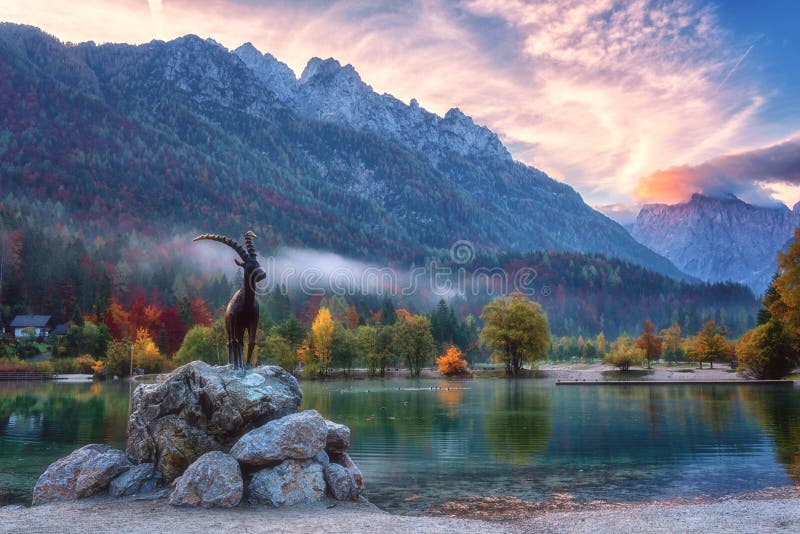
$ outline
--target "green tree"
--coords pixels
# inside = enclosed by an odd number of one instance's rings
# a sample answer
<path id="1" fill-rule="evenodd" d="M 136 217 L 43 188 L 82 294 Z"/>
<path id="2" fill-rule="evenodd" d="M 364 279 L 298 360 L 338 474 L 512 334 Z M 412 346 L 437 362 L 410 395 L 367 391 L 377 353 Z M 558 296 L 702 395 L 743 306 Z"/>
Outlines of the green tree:
<path id="1" fill-rule="evenodd" d="M 218 363 L 216 348 L 214 345 L 212 327 L 202 326 L 194 326 L 186 334 L 174 360 L 179 365 L 183 365 L 198 360 L 214 365 Z"/>
<path id="2" fill-rule="evenodd" d="M 340 323 L 336 323 L 333 330 L 332 347 L 332 360 L 336 366 L 344 370 L 345 374 L 352 372 L 354 362 L 357 352 L 356 341 L 355 336 L 352 331 L 348 330 Z M 347 308 L 344 308 L 345 314 Z"/>
<path id="3" fill-rule="evenodd" d="M 355 331 L 355 344 L 359 353 L 364 359 L 367 366 L 369 375 L 373 376 L 377 373 L 379 366 L 378 349 L 377 338 L 378 328 L 373 326 L 361 325 Z"/>
<path id="4" fill-rule="evenodd" d="M 130 375 L 131 355 L 131 347 L 132 343 L 129 341 L 112 341 L 109 345 L 105 363 L 106 375 L 111 376 L 125 377 Z"/>
<path id="5" fill-rule="evenodd" d="M 277 333 L 286 339 L 293 351 L 297 350 L 306 338 L 307 334 L 307 328 L 292 315 L 282 324 L 280 326 Z"/>
<path id="6" fill-rule="evenodd" d="M 397 320 L 397 315 L 395 307 L 391 299 L 388 296 L 384 298 L 381 310 L 381 324 L 386 325 L 394 325 Z"/>
<path id="7" fill-rule="evenodd" d="M 485 324 L 480 336 L 481 343 L 492 351 L 495 360 L 505 365 L 507 372 L 517 378 L 524 363 L 531 363 L 545 358 L 550 341 L 549 328 L 547 318 L 540 305 L 517 293 L 513 293 L 507 297 L 501 296 L 484 307 L 481 316 Z"/>
<path id="8" fill-rule="evenodd" d="M 424 365 L 433 355 L 435 348 L 430 321 L 426 316 L 413 316 L 410 318 L 399 321 L 394 325 L 394 339 L 395 353 L 406 361 L 412 376 L 419 376 Z"/>
<path id="9" fill-rule="evenodd" d="M 277 364 L 290 373 L 294 372 L 297 365 L 297 358 L 296 351 L 291 349 L 289 342 L 281 336 L 273 333 L 265 337 L 263 345 L 264 348 L 265 358 L 269 361 Z"/>

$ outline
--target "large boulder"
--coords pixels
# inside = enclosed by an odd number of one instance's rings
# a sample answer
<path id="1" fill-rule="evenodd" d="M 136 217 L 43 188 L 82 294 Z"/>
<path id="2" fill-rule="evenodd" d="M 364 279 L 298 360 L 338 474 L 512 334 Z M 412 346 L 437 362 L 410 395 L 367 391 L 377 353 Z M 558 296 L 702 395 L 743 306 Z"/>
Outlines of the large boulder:
<path id="1" fill-rule="evenodd" d="M 79 499 L 90 496 L 107 488 L 112 479 L 131 468 L 132 465 L 124 452 L 103 444 L 90 444 L 75 450 L 69 455 L 51 464 L 39 478 L 34 488 L 32 504 L 36 505 L 55 501 Z"/>
<path id="2" fill-rule="evenodd" d="M 352 471 L 336 463 L 330 463 L 322 469 L 329 493 L 337 500 L 344 501 L 353 500 L 357 500 L 360 493 L 360 491 Z"/>
<path id="3" fill-rule="evenodd" d="M 322 466 L 314 461 L 310 460 L 289 460 L 283 462 L 273 469 L 264 469 L 254 474 L 248 486 L 248 500 L 253 504 L 269 504 L 276 507 L 283 505 L 291 505 L 314 502 L 320 500 L 325 494 L 325 483 Z"/>
<path id="4" fill-rule="evenodd" d="M 169 498 L 169 504 L 176 506 L 211 508 L 214 507 L 233 507 L 238 506 L 242 498 L 244 485 L 239 465 L 234 458 L 227 454 L 219 451 L 213 451 L 205 454 L 189 466 L 181 477 L 177 479 L 174 489 Z"/>
<path id="5" fill-rule="evenodd" d="M 149 494 L 155 491 L 162 479 L 161 473 L 156 469 L 154 464 L 150 463 L 143 463 L 135 466 L 112 480 L 109 486 L 109 494 L 113 497 L 122 497 L 127 496 Z"/>
<path id="6" fill-rule="evenodd" d="M 328 431 L 326 442 L 326 450 L 331 453 L 342 453 L 346 452 L 350 445 L 351 430 L 347 426 L 327 420 L 325 421 Z"/>
<path id="7" fill-rule="evenodd" d="M 155 463 L 166 482 L 170 482 L 182 474 L 189 465 L 206 452 L 227 449 L 245 433 L 270 421 L 297 412 L 302 399 L 302 394 L 296 379 L 280 367 L 268 366 L 256 368 L 243 377 L 229 367 L 214 367 L 196 360 L 173 371 L 161 383 L 138 386 L 134 393 L 128 427 L 127 453 L 136 463 Z"/>
<path id="8" fill-rule="evenodd" d="M 363 492 L 365 488 L 363 480 L 363 476 L 360 470 L 346 451 L 345 453 L 333 454 L 330 455 L 330 463 L 340 465 L 349 471 L 353 477 L 359 492 Z"/>
<path id="9" fill-rule="evenodd" d="M 231 455 L 244 465 L 253 468 L 267 466 L 289 459 L 305 459 L 312 458 L 324 449 L 326 442 L 328 428 L 325 421 L 316 410 L 307 410 L 302 412 L 289 415 L 270 422 L 245 434 L 230 450 Z"/>

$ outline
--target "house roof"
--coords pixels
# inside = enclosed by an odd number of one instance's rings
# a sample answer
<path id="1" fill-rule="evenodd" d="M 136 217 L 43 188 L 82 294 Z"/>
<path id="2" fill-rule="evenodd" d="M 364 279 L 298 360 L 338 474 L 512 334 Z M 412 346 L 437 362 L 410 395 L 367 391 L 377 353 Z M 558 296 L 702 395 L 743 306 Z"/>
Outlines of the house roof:
<path id="1" fill-rule="evenodd" d="M 10 325 L 13 328 L 26 328 L 30 327 L 39 328 L 47 326 L 52 316 L 42 315 L 17 315 L 12 321 Z"/>
<path id="2" fill-rule="evenodd" d="M 54 329 L 52 333 L 57 336 L 62 336 L 67 334 L 67 326 L 69 326 L 65 323 L 64 323 L 57 325 Z"/>

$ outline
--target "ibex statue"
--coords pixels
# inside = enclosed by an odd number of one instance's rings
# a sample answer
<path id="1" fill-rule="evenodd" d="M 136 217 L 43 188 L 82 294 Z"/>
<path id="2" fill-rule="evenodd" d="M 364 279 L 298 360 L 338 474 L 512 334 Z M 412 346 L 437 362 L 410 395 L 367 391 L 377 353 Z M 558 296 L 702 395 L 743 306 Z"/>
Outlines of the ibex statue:
<path id="1" fill-rule="evenodd" d="M 256 330 L 259 318 L 259 306 L 255 299 L 255 286 L 267 276 L 257 260 L 257 255 L 252 239 L 257 236 L 251 231 L 247 231 L 244 236 L 246 249 L 234 240 L 223 236 L 211 234 L 203 234 L 193 239 L 193 241 L 204 240 L 211 240 L 226 244 L 235 250 L 241 259 L 234 259 L 235 263 L 244 269 L 244 273 L 242 286 L 233 296 L 228 304 L 225 315 L 225 324 L 227 336 L 228 363 L 236 369 L 244 369 L 243 362 L 243 351 L 244 331 L 248 331 L 248 349 L 247 362 L 251 361 L 255 343 Z"/>

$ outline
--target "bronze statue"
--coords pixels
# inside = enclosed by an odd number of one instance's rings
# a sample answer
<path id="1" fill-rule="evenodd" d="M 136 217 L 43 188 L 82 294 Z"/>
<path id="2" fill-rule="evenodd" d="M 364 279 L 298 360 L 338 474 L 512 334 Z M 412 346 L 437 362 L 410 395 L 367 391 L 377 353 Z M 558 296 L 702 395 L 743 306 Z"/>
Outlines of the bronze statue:
<path id="1" fill-rule="evenodd" d="M 239 255 L 241 259 L 234 259 L 236 264 L 244 269 L 244 275 L 241 289 L 237 290 L 228 304 L 225 315 L 225 324 L 227 336 L 228 358 L 229 365 L 233 365 L 234 369 L 244 369 L 243 362 L 243 351 L 244 331 L 248 331 L 248 349 L 247 362 L 251 361 L 255 343 L 256 330 L 259 318 L 259 306 L 255 299 L 255 285 L 267 276 L 257 260 L 257 254 L 252 241 L 256 236 L 252 231 L 248 231 L 244 234 L 246 249 L 234 240 L 223 236 L 211 234 L 204 234 L 192 239 L 195 241 L 207 239 L 223 243 L 234 249 Z"/>

